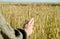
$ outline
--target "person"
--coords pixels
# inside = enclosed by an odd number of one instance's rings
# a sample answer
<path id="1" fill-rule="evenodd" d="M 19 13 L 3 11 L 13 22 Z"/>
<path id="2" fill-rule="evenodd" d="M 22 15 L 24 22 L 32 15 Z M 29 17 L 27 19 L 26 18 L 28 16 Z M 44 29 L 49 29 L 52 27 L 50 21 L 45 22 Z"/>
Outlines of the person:
<path id="1" fill-rule="evenodd" d="M 18 28 L 20 29 L 14 29 L 10 26 L 11 25 L 7 23 L 3 15 L 2 14 L 1 12 L 0 14 L 0 39 L 27 39 L 27 36 L 31 35 L 33 31 L 34 19 L 33 18 L 29 20 L 25 23 L 24 22 L 23 29 Z"/>

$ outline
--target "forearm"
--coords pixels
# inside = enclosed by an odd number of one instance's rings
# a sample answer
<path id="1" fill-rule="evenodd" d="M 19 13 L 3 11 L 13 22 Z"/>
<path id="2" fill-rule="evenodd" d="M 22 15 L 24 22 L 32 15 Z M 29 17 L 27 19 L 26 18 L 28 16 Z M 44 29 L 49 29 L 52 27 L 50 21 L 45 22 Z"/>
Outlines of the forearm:
<path id="1" fill-rule="evenodd" d="M 27 34 L 25 30 L 21 29 L 17 29 L 16 31 L 15 29 L 15 33 L 16 37 L 24 39 L 27 39 Z"/>
<path id="2" fill-rule="evenodd" d="M 8 24 L 1 13 L 0 14 L 0 27 L 1 31 L 5 33 L 8 37 L 12 39 L 17 39 L 15 37 L 13 28 Z"/>

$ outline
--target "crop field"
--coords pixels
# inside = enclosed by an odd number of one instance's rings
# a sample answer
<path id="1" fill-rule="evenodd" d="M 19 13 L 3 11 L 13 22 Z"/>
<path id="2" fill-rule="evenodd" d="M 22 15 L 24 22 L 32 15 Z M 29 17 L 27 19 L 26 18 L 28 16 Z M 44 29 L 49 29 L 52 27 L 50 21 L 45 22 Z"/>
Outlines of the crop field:
<path id="1" fill-rule="evenodd" d="M 18 28 L 22 28 L 23 26 L 23 25 L 27 19 L 34 18 L 35 22 L 33 28 L 34 26 L 33 30 L 34 28 L 34 32 L 27 38 L 32 39 L 60 39 L 60 3 L 0 3 L 0 9 L 2 12 L 4 16 L 7 21 L 14 29 Z"/>

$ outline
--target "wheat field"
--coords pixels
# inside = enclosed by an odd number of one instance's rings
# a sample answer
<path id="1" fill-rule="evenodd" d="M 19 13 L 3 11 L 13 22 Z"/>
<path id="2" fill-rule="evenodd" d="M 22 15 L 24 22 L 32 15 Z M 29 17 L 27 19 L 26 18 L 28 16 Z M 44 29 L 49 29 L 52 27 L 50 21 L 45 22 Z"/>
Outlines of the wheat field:
<path id="1" fill-rule="evenodd" d="M 34 31 L 28 38 L 29 39 L 60 39 L 60 3 L 0 3 L 0 9 L 2 12 L 4 16 L 7 21 L 14 29 L 18 28 L 22 28 L 22 27 L 26 20 L 30 18 L 34 18 L 35 22 L 34 27 L 33 25 L 34 29 L 33 27 Z"/>

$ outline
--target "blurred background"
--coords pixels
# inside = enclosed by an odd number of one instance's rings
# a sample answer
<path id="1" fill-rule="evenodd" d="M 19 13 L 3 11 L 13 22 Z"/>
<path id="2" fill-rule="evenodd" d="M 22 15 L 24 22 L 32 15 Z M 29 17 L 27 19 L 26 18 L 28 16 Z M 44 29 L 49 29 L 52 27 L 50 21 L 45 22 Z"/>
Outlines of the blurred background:
<path id="1" fill-rule="evenodd" d="M 2 13 L 7 21 L 14 29 L 18 28 L 22 28 L 22 27 L 26 20 L 33 17 L 35 21 L 35 23 L 33 27 L 34 27 L 33 30 L 34 28 L 34 32 L 27 38 L 32 39 L 60 39 L 60 3 L 44 3 L 36 2 L 38 3 L 33 2 L 29 3 L 28 2 L 24 3 L 20 2 L 22 3 L 18 2 L 0 2 L 0 9 L 2 12 Z M 3 0 L 0 0 L 1 1 Z"/>
<path id="2" fill-rule="evenodd" d="M 0 2 L 60 2 L 60 0 L 0 0 Z"/>

